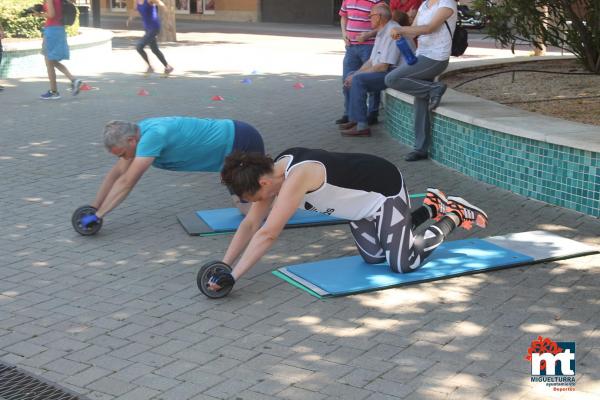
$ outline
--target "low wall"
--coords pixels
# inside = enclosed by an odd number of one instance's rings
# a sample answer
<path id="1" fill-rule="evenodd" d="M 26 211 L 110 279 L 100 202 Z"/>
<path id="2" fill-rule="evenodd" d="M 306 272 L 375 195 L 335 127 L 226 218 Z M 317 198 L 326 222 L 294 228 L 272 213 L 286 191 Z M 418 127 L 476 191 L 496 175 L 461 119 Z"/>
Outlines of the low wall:
<path id="1" fill-rule="evenodd" d="M 503 188 L 524 196 L 571 209 L 593 216 L 600 217 L 600 127 L 543 116 L 510 107 L 448 89 L 440 105 L 433 114 L 431 157 L 434 161 L 481 181 Z M 386 92 L 386 126 L 391 135 L 406 145 L 414 145 L 412 97 L 389 88 Z M 452 69 L 473 67 L 473 63 L 461 63 Z M 497 60 L 496 63 L 505 63 L 509 60 Z M 509 61 L 514 62 L 524 61 L 517 58 Z"/>
<path id="2" fill-rule="evenodd" d="M 4 47 L 4 52 L 2 62 L 0 66 L 0 78 L 20 78 L 43 75 L 47 74 L 44 59 L 41 55 L 42 39 L 3 43 Z M 109 31 L 91 28 L 80 28 L 80 35 L 68 38 L 70 50 L 70 59 L 75 61 L 80 60 L 92 60 L 110 56 L 112 51 L 112 33 Z"/>

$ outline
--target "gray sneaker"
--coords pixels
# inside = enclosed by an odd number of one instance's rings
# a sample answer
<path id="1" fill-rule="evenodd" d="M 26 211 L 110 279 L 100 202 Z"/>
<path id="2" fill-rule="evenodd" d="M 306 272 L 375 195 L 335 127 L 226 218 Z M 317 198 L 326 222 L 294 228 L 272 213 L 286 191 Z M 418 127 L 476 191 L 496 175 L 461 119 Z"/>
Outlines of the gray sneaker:
<path id="1" fill-rule="evenodd" d="M 74 96 L 78 95 L 80 91 L 80 89 L 83 83 L 81 79 L 76 79 L 71 83 L 72 95 Z"/>

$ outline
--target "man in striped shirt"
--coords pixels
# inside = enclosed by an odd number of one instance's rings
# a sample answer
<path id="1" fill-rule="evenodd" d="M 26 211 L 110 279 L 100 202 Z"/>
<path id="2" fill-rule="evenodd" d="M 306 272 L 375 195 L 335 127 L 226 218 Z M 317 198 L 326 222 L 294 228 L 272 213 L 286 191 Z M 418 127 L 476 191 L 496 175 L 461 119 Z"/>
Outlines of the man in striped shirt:
<path id="1" fill-rule="evenodd" d="M 345 42 L 346 47 L 346 51 L 343 63 L 343 71 L 342 82 L 345 82 L 350 73 L 359 69 L 370 57 L 374 42 L 374 37 L 363 41 L 359 41 L 358 37 L 361 33 L 371 31 L 370 17 L 369 17 L 372 7 L 378 4 L 384 3 L 384 0 L 344 0 L 340 10 L 342 36 Z M 369 94 L 368 121 L 371 124 L 377 123 L 378 112 L 380 99 L 380 93 L 373 93 Z M 348 123 L 349 89 L 344 87 L 344 113 L 342 117 L 335 122 L 338 124 Z"/>

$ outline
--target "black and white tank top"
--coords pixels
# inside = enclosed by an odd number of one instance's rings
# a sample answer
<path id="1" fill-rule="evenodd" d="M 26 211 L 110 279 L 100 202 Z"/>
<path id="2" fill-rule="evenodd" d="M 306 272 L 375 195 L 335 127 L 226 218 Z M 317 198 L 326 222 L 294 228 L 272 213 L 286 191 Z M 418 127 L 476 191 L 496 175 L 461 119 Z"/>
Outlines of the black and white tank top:
<path id="1" fill-rule="evenodd" d="M 372 219 L 387 197 L 394 196 L 401 192 L 403 184 L 401 174 L 393 164 L 386 160 L 376 156 L 358 153 L 340 153 L 314 149 L 301 148 L 297 147 L 286 150 L 276 157 L 275 162 L 287 157 L 288 161 L 285 172 L 285 178 L 296 166 L 306 163 L 317 163 L 324 166 L 326 173 L 324 184 L 316 190 L 305 195 L 302 208 L 350 220 Z"/>

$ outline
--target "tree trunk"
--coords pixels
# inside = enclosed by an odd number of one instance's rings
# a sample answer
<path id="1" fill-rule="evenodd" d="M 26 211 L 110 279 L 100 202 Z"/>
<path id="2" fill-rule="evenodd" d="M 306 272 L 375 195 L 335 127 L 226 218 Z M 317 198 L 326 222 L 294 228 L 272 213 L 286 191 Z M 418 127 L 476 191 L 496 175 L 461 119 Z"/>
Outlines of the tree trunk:
<path id="1" fill-rule="evenodd" d="M 546 44 L 544 43 L 543 38 L 539 37 L 534 43 L 535 44 L 534 49 L 534 55 L 537 56 L 544 56 L 546 53 Z M 548 8 L 547 6 L 543 6 L 541 10 L 541 11 L 544 15 L 544 21 L 548 19 L 549 15 L 548 14 Z M 544 22 L 543 26 L 545 30 L 547 26 L 546 22 Z"/>
<path id="2" fill-rule="evenodd" d="M 175 0 L 163 0 L 165 7 L 159 7 L 159 13 L 161 21 L 161 29 L 160 33 L 158 37 L 159 41 L 164 42 L 176 42 L 176 32 L 175 9 Z"/>

